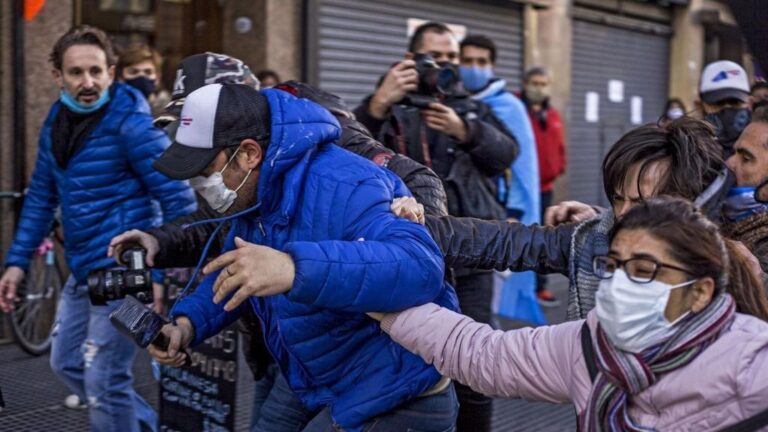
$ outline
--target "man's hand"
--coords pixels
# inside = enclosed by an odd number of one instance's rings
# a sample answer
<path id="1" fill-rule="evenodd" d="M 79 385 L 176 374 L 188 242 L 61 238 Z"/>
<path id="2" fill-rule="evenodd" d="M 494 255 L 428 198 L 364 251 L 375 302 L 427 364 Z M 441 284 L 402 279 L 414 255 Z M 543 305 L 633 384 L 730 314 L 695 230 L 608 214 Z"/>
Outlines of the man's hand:
<path id="1" fill-rule="evenodd" d="M 386 117 L 387 112 L 391 106 L 403 99 L 406 93 L 416 91 L 418 87 L 418 74 L 415 68 L 415 62 L 411 60 L 404 60 L 393 67 L 389 70 L 381 84 L 372 97 L 369 104 L 368 110 L 371 115 L 378 119 L 382 119 Z"/>
<path id="2" fill-rule="evenodd" d="M 424 225 L 425 223 L 425 213 L 423 205 L 419 204 L 413 197 L 402 197 L 394 199 L 390 209 L 397 217 L 404 218 L 410 221 Z"/>
<path id="3" fill-rule="evenodd" d="M 187 318 L 182 316 L 176 319 L 176 324 L 167 324 L 160 330 L 169 341 L 167 352 L 151 344 L 148 347 L 148 352 L 161 364 L 169 366 L 178 367 L 183 366 L 186 355 L 182 350 L 187 348 L 192 341 L 194 336 L 194 328 L 191 323 Z"/>
<path id="4" fill-rule="evenodd" d="M 5 271 L 0 281 L 0 310 L 7 313 L 13 311 L 15 307 L 15 303 L 17 299 L 16 295 L 18 286 L 23 280 L 25 276 L 24 270 L 16 266 L 9 266 Z"/>
<path id="5" fill-rule="evenodd" d="M 287 292 L 292 288 L 295 276 L 295 266 L 291 256 L 271 248 L 249 243 L 236 236 L 235 243 L 237 249 L 223 254 L 204 267 L 203 273 L 207 275 L 217 270 L 222 269 L 213 286 L 214 297 L 213 302 L 217 304 L 223 300 L 230 292 L 236 291 L 230 300 L 225 304 L 224 309 L 229 312 L 237 307 L 250 296 L 271 296 Z"/>
<path id="6" fill-rule="evenodd" d="M 124 249 L 132 244 L 138 244 L 146 250 L 146 262 L 149 267 L 154 267 L 154 258 L 159 251 L 159 242 L 154 236 L 142 231 L 133 229 L 117 236 L 112 239 L 108 247 L 107 256 L 114 257 L 118 264 L 126 264 L 120 262 L 120 256 Z"/>
<path id="7" fill-rule="evenodd" d="M 545 225 L 554 226 L 564 223 L 582 222 L 592 218 L 598 215 L 597 211 L 592 207 L 586 204 L 576 201 L 565 201 L 547 208 L 544 219 Z"/>
<path id="8" fill-rule="evenodd" d="M 464 122 L 453 109 L 445 105 L 438 103 L 430 103 L 429 108 L 421 111 L 425 124 L 430 128 L 450 136 L 462 143 L 466 142 L 467 136 L 467 127 Z"/>

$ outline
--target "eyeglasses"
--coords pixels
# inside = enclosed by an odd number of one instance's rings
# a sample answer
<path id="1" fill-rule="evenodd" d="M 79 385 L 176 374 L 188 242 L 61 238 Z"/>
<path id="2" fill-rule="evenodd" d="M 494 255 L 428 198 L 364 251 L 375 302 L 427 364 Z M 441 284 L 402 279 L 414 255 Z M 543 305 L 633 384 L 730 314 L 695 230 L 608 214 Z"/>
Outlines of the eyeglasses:
<path id="1" fill-rule="evenodd" d="M 664 264 L 648 258 L 634 258 L 626 260 L 621 260 L 608 256 L 596 256 L 593 260 L 593 271 L 596 276 L 601 279 L 611 279 L 617 269 L 623 268 L 630 280 L 634 282 L 642 284 L 649 283 L 655 279 L 660 268 L 668 268 L 691 274 L 688 270 L 668 264 Z"/>

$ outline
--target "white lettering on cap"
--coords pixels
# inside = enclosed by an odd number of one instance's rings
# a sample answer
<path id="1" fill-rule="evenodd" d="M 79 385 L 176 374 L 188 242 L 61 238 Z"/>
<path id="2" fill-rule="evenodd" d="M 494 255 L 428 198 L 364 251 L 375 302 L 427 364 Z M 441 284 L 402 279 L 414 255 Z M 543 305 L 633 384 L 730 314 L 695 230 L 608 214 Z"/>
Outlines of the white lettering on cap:
<path id="1" fill-rule="evenodd" d="M 196 148 L 207 149 L 213 148 L 213 138 L 214 126 L 217 108 L 222 85 L 220 84 L 210 84 L 202 87 L 192 92 L 186 98 L 182 110 L 180 118 L 180 123 L 176 135 L 176 141 L 183 145 Z"/>

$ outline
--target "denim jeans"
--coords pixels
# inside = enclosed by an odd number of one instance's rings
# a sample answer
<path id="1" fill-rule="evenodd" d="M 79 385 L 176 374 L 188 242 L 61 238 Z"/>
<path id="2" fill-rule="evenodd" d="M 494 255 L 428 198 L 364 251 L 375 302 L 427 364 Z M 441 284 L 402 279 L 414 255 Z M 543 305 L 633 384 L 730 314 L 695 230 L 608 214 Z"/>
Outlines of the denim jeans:
<path id="1" fill-rule="evenodd" d="M 297 432 L 302 431 L 304 427 L 312 417 L 312 413 L 306 409 L 290 388 L 276 363 L 272 362 L 268 367 L 266 375 L 255 383 L 253 415 L 251 425 L 251 432 Z"/>
<path id="2" fill-rule="evenodd" d="M 136 350 L 134 342 L 118 332 L 109 320 L 109 315 L 121 302 L 116 301 L 104 306 L 92 306 L 89 301 L 87 285 L 77 285 L 71 275 L 63 289 L 53 334 L 50 362 L 52 369 L 77 396 L 88 404 L 91 430 L 100 432 L 117 431 L 124 432 L 157 431 L 157 416 L 151 406 L 138 395 L 132 386 L 133 379 L 131 369 Z"/>
<path id="3" fill-rule="evenodd" d="M 364 432 L 454 432 L 459 406 L 454 388 L 451 384 L 441 392 L 431 396 L 413 399 L 401 405 L 387 413 L 373 419 L 363 427 Z M 319 413 L 306 427 L 302 432 L 336 432 L 344 430 L 333 422 L 330 413 L 330 409 L 326 408 Z"/>

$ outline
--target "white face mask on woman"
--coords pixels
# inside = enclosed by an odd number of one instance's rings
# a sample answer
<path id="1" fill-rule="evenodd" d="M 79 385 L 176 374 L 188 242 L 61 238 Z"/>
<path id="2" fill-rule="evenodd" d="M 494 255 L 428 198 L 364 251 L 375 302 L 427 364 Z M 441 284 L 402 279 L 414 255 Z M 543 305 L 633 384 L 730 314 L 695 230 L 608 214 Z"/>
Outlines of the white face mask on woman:
<path id="1" fill-rule="evenodd" d="M 210 206 L 219 213 L 225 213 L 231 206 L 237 197 L 237 193 L 244 184 L 252 172 L 252 169 L 248 171 L 246 176 L 235 190 L 231 190 L 225 185 L 222 174 L 237 154 L 239 147 L 221 170 L 207 177 L 203 176 L 197 176 L 190 179 L 190 186 L 203 197 Z"/>
<path id="2" fill-rule="evenodd" d="M 648 283 L 637 283 L 629 279 L 625 271 L 617 268 L 611 279 L 602 280 L 596 295 L 596 311 L 599 323 L 612 343 L 621 350 L 637 353 L 666 340 L 676 332 L 674 326 L 690 314 L 690 310 L 673 322 L 669 322 L 664 315 L 672 289 L 688 286 L 697 281 L 693 280 L 676 285 L 671 285 L 655 280 Z"/>

